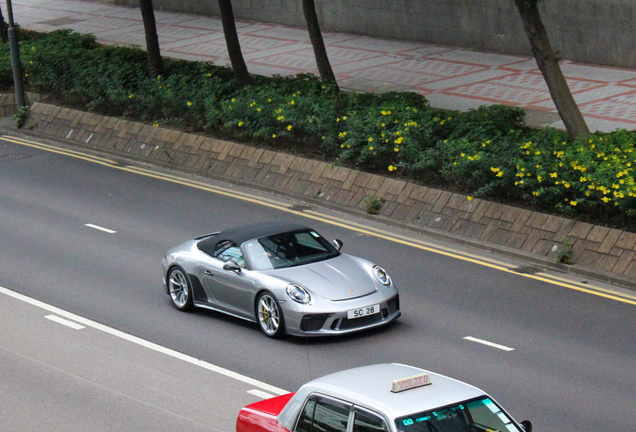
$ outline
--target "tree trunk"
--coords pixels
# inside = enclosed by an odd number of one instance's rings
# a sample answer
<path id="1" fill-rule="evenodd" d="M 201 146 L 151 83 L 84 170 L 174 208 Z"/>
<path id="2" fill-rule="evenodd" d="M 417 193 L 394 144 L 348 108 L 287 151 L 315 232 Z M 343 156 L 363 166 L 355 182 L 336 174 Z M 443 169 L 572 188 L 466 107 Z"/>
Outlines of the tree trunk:
<path id="1" fill-rule="evenodd" d="M 321 32 L 315 7 L 315 3 L 314 0 L 302 0 L 303 11 L 308 31 L 313 48 L 319 73 L 322 80 L 335 86 L 335 90 L 338 91 L 338 87 L 335 75 L 331 67 Z"/>
<path id="2" fill-rule="evenodd" d="M 242 54 L 235 23 L 231 0 L 218 0 L 221 16 L 228 52 L 236 80 L 241 87 L 251 83 L 251 79 Z"/>
<path id="3" fill-rule="evenodd" d="M 144 26 L 148 59 L 149 67 L 151 75 L 155 77 L 157 76 L 164 75 L 164 68 L 162 58 L 160 53 L 160 49 L 152 0 L 139 0 L 140 7 Z"/>
<path id="4" fill-rule="evenodd" d="M 4 19 L 2 12 L 2 10 L 0 7 L 0 41 L 4 43 L 8 43 L 8 26 Z"/>
<path id="5" fill-rule="evenodd" d="M 589 135 L 590 131 L 573 97 L 550 44 L 547 33 L 541 19 L 536 0 L 514 0 L 519 11 L 528 37 L 530 42 L 533 54 L 546 82 L 553 100 L 571 138 L 581 135 Z"/>

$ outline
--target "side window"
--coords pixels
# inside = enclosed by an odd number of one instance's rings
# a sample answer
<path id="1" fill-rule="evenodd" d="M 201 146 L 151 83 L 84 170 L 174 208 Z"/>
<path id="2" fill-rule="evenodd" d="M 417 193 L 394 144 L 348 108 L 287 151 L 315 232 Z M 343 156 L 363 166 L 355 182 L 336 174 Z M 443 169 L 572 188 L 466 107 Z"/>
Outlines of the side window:
<path id="1" fill-rule="evenodd" d="M 330 399 L 321 397 L 311 397 L 305 405 L 297 423 L 296 432 L 346 432 L 350 410 L 350 406 L 344 403 Z"/>
<path id="2" fill-rule="evenodd" d="M 388 432 L 388 428 L 385 422 L 381 417 L 377 415 L 360 409 L 356 409 L 353 428 L 353 432 Z"/>
<path id="3" fill-rule="evenodd" d="M 245 268 L 245 261 L 241 252 L 238 246 L 233 242 L 228 240 L 226 241 L 222 241 L 218 243 L 214 252 L 214 257 L 221 260 L 225 262 L 232 261 L 236 262 L 240 267 Z"/>

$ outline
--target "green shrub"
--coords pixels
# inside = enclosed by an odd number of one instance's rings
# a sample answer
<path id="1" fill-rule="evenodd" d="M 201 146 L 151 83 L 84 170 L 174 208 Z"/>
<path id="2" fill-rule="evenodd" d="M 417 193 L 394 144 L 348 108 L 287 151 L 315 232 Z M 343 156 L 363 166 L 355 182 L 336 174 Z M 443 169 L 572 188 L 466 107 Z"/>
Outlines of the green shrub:
<path id="1" fill-rule="evenodd" d="M 286 149 L 294 149 L 343 164 L 393 176 L 415 179 L 432 185 L 450 188 L 480 197 L 518 203 L 577 217 L 614 222 L 623 226 L 636 226 L 635 133 L 624 131 L 594 134 L 584 140 L 571 141 L 566 134 L 553 129 L 533 130 L 524 125 L 524 110 L 503 106 L 482 107 L 468 112 L 447 111 L 431 108 L 425 97 L 411 92 L 391 93 L 381 95 L 334 91 L 314 76 L 305 74 L 294 77 L 256 77 L 252 85 L 241 88 L 235 84 L 231 69 L 207 63 L 165 59 L 166 76 L 149 76 L 145 51 L 133 48 L 102 46 L 91 36 L 63 30 L 46 34 L 26 33 L 20 37 L 26 87 L 31 90 L 52 95 L 62 104 L 108 115 L 122 116 L 158 125 L 163 124 Z M 0 45 L 0 88 L 7 91 L 12 81 L 9 52 L 6 45 Z"/>

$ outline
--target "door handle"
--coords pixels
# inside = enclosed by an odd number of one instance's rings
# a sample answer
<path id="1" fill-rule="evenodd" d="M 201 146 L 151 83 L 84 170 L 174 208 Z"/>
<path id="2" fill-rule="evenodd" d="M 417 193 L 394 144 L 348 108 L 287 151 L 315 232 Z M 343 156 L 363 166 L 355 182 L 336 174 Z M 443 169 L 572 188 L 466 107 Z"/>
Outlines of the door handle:
<path id="1" fill-rule="evenodd" d="M 210 271 L 207 271 L 207 269 L 204 273 L 206 274 L 204 275 L 212 276 L 213 278 L 214 274 Z"/>

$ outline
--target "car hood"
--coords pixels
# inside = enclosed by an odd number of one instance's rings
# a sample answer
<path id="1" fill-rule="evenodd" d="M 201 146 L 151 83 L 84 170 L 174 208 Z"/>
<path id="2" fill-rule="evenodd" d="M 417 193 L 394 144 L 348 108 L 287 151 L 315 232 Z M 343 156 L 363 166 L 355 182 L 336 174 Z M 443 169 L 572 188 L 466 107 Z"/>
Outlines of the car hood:
<path id="1" fill-rule="evenodd" d="M 374 281 L 368 270 L 363 265 L 361 260 L 345 254 L 342 254 L 336 257 L 326 260 L 294 267 L 280 269 L 269 271 L 268 274 L 302 286 L 314 293 L 329 300 L 346 300 L 370 294 L 377 291 Z"/>

